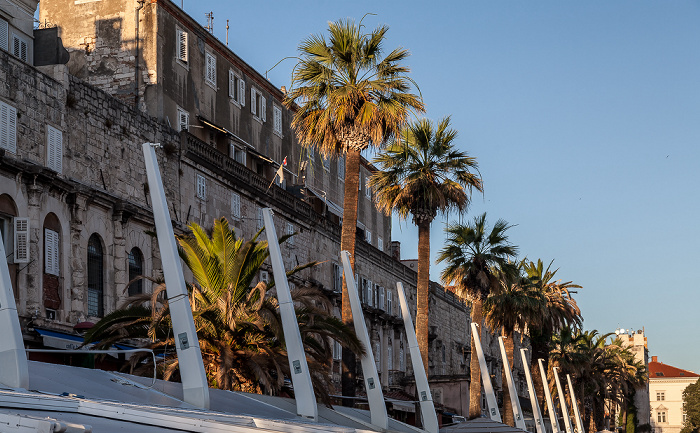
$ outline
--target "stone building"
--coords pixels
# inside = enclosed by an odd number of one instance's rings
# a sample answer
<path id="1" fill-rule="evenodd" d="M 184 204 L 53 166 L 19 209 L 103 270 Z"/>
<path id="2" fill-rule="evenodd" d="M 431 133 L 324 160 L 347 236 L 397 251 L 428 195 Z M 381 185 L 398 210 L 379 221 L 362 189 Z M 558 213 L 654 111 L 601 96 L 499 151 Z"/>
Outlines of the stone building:
<path id="1" fill-rule="evenodd" d="M 649 369 L 649 363 L 647 339 L 643 329 L 635 331 L 629 328 L 626 332 L 619 333 L 619 329 L 616 333 L 621 340 L 623 345 L 629 348 L 634 355 L 636 361 L 641 363 Z M 650 425 L 650 384 L 647 382 L 635 388 L 634 404 L 637 409 L 637 425 Z"/>
<path id="2" fill-rule="evenodd" d="M 652 361 L 648 363 L 649 371 L 649 398 L 652 433 L 679 433 L 683 427 L 686 415 L 683 409 L 683 392 L 688 385 L 696 383 L 700 377 L 698 374 L 659 362 L 657 356 L 652 356 Z"/>
<path id="3" fill-rule="evenodd" d="M 27 344 L 41 344 L 41 338 L 33 329 L 51 329 L 70 333 L 78 323 L 93 322 L 118 307 L 129 294 L 152 290 L 147 282 L 127 285 L 136 275 L 161 276 L 161 265 L 156 241 L 151 235 L 154 225 L 141 147 L 142 142 L 161 142 L 158 158 L 175 231 L 183 233 L 191 221 L 210 228 L 215 218 L 226 216 L 239 235 L 249 239 L 262 225 L 261 209 L 274 208 L 277 234 L 297 233 L 282 249 L 286 268 L 318 259 L 322 263 L 292 279 L 292 285 L 316 285 L 327 292 L 339 311 L 341 274 L 338 260 L 344 186 L 344 160 L 328 160 L 299 146 L 290 127 L 292 113 L 281 104 L 285 95 L 169 0 L 128 4 L 114 0 L 96 2 L 48 0 L 41 3 L 40 20 L 51 25 L 52 44 L 65 47 L 70 56 L 66 65 L 42 57 L 34 68 L 31 60 L 0 48 L 0 141 L 0 223 L 17 303 Z M 375 210 L 366 180 L 374 168 L 365 160 L 361 167 L 356 274 L 382 384 L 387 390 L 411 390 L 412 372 L 394 284 L 403 282 L 415 318 L 416 272 L 400 262 L 397 244 L 391 242 L 391 219 Z M 435 283 L 431 287 L 431 382 L 437 402 L 460 414 L 468 409 L 469 305 Z M 0 3 L 0 17 L 11 29 L 24 29 L 29 54 L 35 52 L 29 39 L 33 9 L 18 24 L 10 10 L 25 0 L 11 0 L 10 7 Z M 340 381 L 340 350 L 335 351 L 334 379 Z M 284 180 L 273 175 L 285 159 Z M 500 364 L 493 357 L 493 370 L 500 376 Z M 261 272 L 259 279 L 269 279 L 269 269 Z"/>

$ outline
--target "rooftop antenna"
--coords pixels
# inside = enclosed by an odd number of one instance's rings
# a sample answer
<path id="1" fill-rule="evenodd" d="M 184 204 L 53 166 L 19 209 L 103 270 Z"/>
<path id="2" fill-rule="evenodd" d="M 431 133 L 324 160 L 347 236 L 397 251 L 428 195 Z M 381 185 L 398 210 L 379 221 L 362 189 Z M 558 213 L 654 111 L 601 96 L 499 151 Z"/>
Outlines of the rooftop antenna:
<path id="1" fill-rule="evenodd" d="M 207 19 L 207 26 L 205 27 L 212 35 L 213 33 L 213 19 L 214 21 L 213 11 L 211 11 L 205 14 Z"/>
<path id="2" fill-rule="evenodd" d="M 226 23 L 226 44 L 228 47 L 229 43 L 229 21 L 227 18 Z"/>

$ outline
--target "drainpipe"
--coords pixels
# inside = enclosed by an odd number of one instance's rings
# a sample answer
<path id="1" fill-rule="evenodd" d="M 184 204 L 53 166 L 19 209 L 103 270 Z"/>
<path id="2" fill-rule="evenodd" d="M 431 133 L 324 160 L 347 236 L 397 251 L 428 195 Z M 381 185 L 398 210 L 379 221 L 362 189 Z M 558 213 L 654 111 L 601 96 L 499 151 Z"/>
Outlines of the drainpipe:
<path id="1" fill-rule="evenodd" d="M 136 109 L 138 110 L 139 98 L 139 45 L 140 40 L 139 23 L 140 20 L 139 15 L 140 10 L 143 8 L 146 0 L 137 0 L 138 5 L 135 9 L 135 79 L 134 81 L 135 87 L 134 104 Z"/>

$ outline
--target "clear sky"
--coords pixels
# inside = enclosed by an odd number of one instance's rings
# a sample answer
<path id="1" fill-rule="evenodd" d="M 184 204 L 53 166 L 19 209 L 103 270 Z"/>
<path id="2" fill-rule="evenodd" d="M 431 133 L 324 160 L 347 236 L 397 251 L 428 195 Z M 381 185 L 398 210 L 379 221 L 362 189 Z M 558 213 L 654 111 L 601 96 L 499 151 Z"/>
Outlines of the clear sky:
<path id="1" fill-rule="evenodd" d="M 264 73 L 285 57 L 296 55 L 298 43 L 307 36 L 326 32 L 328 21 L 351 17 L 359 21 L 367 12 L 375 14 L 364 19 L 366 26 L 389 25 L 387 51 L 401 45 L 413 53 L 407 62 L 424 98 L 430 120 L 451 114 L 453 127 L 459 131 L 459 146 L 478 159 L 486 193 L 475 195 L 466 219 L 486 211 L 491 224 L 500 217 L 513 224 L 510 240 L 520 247 L 522 258 L 553 260 L 559 277 L 584 286 L 575 296 L 584 314 L 584 327 L 610 333 L 618 327 L 646 330 L 650 353 L 669 365 L 700 372 L 699 258 L 700 218 L 700 3 L 696 1 L 646 1 L 634 0 L 569 2 L 555 1 L 291 1 L 225 2 L 184 0 L 184 10 L 204 24 L 206 12 L 213 11 L 215 35 L 224 42 L 226 19 L 230 19 L 229 47 L 256 69 Z M 402 258 L 417 257 L 417 231 L 410 223 L 394 224 L 393 238 L 402 241 Z M 294 60 L 285 60 L 267 75 L 272 84 L 289 86 Z M 433 256 L 443 245 L 443 219 L 434 221 L 431 235 Z M 440 267 L 433 264 L 432 278 L 438 280 Z"/>

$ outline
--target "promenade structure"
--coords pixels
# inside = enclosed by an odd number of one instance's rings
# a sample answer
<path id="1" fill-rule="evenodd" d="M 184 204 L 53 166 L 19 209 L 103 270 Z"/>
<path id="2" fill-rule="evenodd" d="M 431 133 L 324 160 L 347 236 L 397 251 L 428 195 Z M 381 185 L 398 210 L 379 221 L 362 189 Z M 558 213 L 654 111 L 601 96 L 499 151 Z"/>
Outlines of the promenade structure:
<path id="1" fill-rule="evenodd" d="M 0 226 L 26 345 L 63 348 L 80 343 L 73 330 L 84 328 L 120 306 L 129 295 L 152 291 L 149 281 L 128 282 L 139 276 L 163 277 L 141 145 L 145 142 L 162 143 L 157 155 L 175 232 L 184 234 L 190 221 L 210 228 L 214 219 L 225 215 L 240 237 L 250 238 L 264 225 L 262 208 L 273 208 L 277 235 L 297 233 L 281 247 L 285 269 L 314 260 L 322 263 L 291 278 L 289 287 L 318 286 L 333 300 L 338 316 L 341 290 L 340 238 L 345 171 L 343 159 L 327 159 L 299 144 L 290 126 L 293 113 L 282 105 L 286 90 L 276 87 L 170 0 L 144 2 L 44 0 L 39 14 L 43 29 L 30 31 L 37 1 L 9 0 L 0 4 L 0 42 L 16 33 L 27 41 L 26 56 L 0 44 L 0 199 Z M 415 317 L 416 271 L 400 261 L 400 245 L 391 241 L 391 219 L 376 210 L 367 181 L 375 167 L 362 160 L 356 254 L 356 279 L 382 387 L 387 391 L 412 392 L 412 370 L 395 288 L 397 280 L 405 287 L 411 314 Z M 469 304 L 431 282 L 430 385 L 436 404 L 463 415 L 468 409 Z M 487 362 L 500 379 L 495 338 L 487 337 Z M 334 351 L 333 378 L 340 386 L 340 346 Z M 397 417 L 412 417 L 410 405 L 396 404 Z M 266 265 L 257 278 L 269 281 L 271 268 Z M 524 376 L 515 374 L 525 396 Z M 284 161 L 282 178 L 275 175 Z M 361 373 L 357 389 L 363 394 Z"/>

